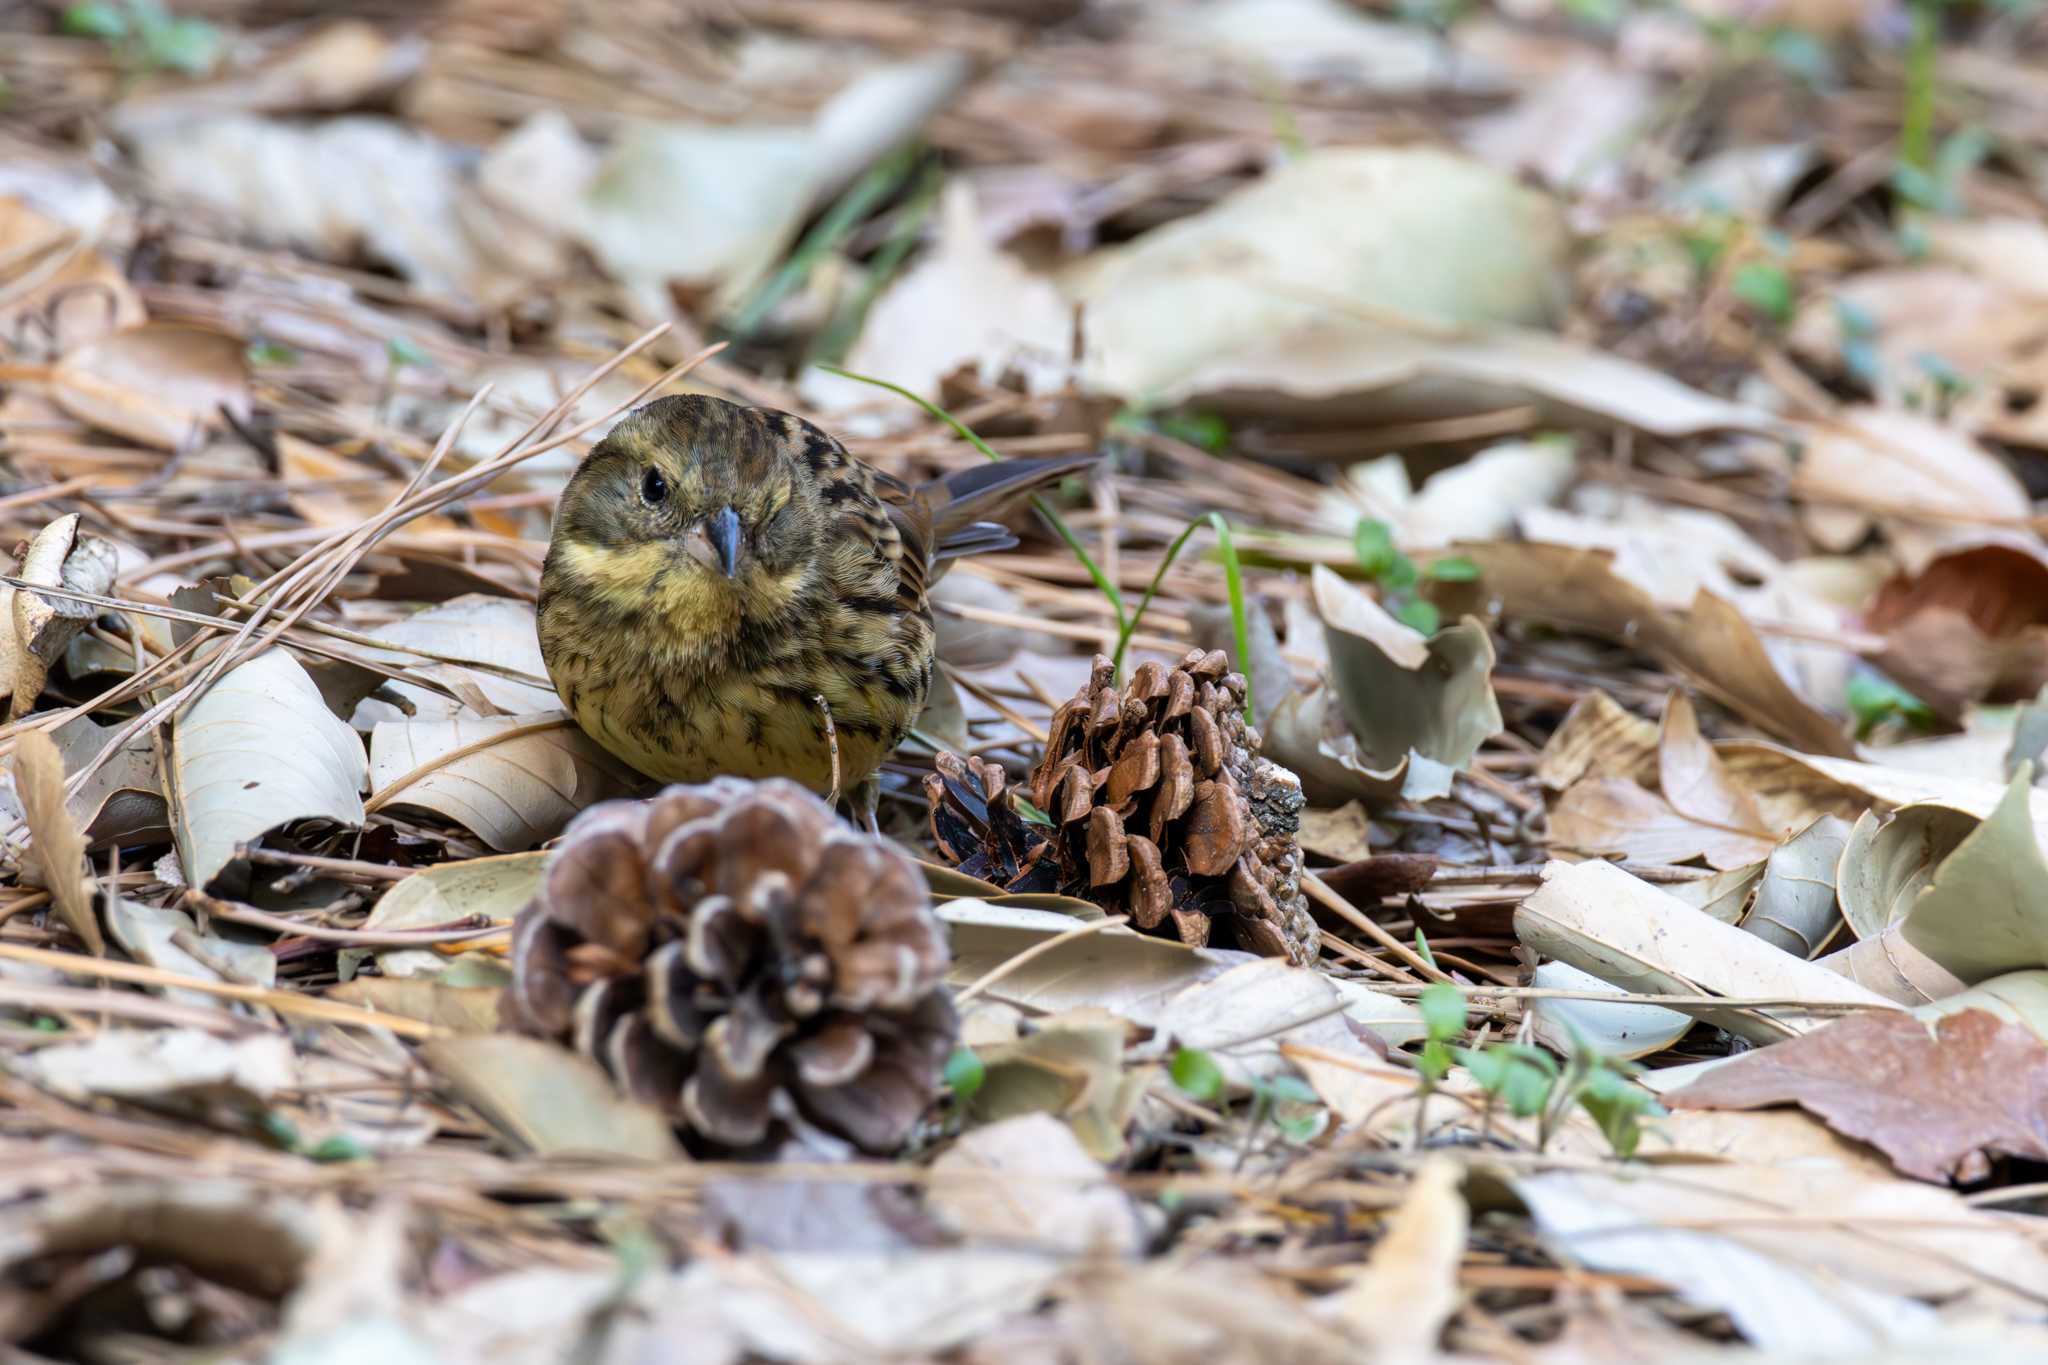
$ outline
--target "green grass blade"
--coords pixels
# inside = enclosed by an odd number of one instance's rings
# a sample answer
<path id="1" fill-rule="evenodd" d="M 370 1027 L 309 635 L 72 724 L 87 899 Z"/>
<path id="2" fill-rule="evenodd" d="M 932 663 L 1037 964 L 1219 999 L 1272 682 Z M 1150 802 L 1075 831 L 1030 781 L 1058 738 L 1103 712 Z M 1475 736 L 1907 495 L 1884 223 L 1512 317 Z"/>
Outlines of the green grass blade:
<path id="1" fill-rule="evenodd" d="M 1172 543 L 1135 610 L 1121 628 L 1113 660 L 1117 678 L 1121 680 L 1124 662 L 1130 641 L 1135 634 L 1145 613 L 1155 598 L 1166 574 L 1175 562 L 1194 531 L 1207 524 L 1206 516 L 1198 516 L 1189 523 Z"/>
<path id="2" fill-rule="evenodd" d="M 822 257 L 836 247 L 903 182 L 915 166 L 920 150 L 910 143 L 884 156 L 850 186 L 802 239 L 781 267 L 747 301 L 728 330 L 732 337 L 744 339 L 759 329 L 771 311 L 783 300 L 798 289 Z"/>
<path id="3" fill-rule="evenodd" d="M 1231 610 L 1237 667 L 1246 678 L 1245 716 L 1249 723 L 1253 714 L 1252 671 L 1249 659 L 1249 630 L 1242 572 L 1228 521 L 1218 512 L 1208 513 L 1208 519 L 1217 534 L 1219 552 L 1225 572 Z"/>

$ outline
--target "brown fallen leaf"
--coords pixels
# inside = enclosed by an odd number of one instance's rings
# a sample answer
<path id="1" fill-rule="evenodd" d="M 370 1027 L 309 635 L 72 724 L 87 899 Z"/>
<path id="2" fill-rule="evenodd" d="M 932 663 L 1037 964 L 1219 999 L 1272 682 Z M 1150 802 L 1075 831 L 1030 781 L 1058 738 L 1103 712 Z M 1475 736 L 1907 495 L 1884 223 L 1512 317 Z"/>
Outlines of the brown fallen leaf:
<path id="1" fill-rule="evenodd" d="M 1841 1134 L 1866 1141 L 1884 1151 L 1902 1173 L 1933 1182 L 1977 1180 L 1988 1173 L 1991 1154 L 2048 1160 L 2048 1047 L 2026 1029 L 1975 1009 L 1943 1017 L 1933 1025 L 1902 1012 L 1869 1012 L 1836 1021 L 1810 1033 L 1733 1059 L 1664 1099 L 1673 1108 L 1747 1109 L 1790 1103 L 1817 1115 Z"/>
<path id="2" fill-rule="evenodd" d="M 2048 682 L 2048 552 L 2028 538 L 1963 544 L 1932 557 L 1916 574 L 1896 576 L 1882 585 L 1865 614 L 1865 625 L 1887 637 L 1887 647 L 1876 661 L 1887 673 L 1946 717 L 1958 718 L 1970 701 L 2030 699 Z"/>
<path id="3" fill-rule="evenodd" d="M 1552 806 L 1549 827 L 1552 845 L 1592 855 L 1620 852 L 1637 862 L 1677 863 L 1701 856 L 1718 869 L 1741 867 L 1767 857 L 1773 844 L 1753 833 L 1704 823 L 1673 808 L 1666 798 L 1622 778 L 1586 778 L 1570 787 Z"/>
<path id="4" fill-rule="evenodd" d="M 50 393 L 59 406 L 78 420 L 153 448 L 175 451 L 221 425 L 223 409 L 243 419 L 251 413 L 250 379 L 243 341 L 222 332 L 186 325 L 151 322 L 113 332 L 66 354 L 51 371 Z"/>
<path id="5" fill-rule="evenodd" d="M 1456 547 L 1480 566 L 1485 583 L 1505 617 L 1530 617 L 1633 646 L 1673 668 L 1755 725 L 1804 752 L 1848 758 L 1855 750 L 1839 723 L 1801 695 L 1779 674 L 1755 631 L 1730 602 L 1708 590 L 1700 589 L 1683 615 L 1663 609 L 1646 591 L 1616 574 L 1611 553 L 1530 542 L 1486 542 Z"/>
<path id="6" fill-rule="evenodd" d="M 104 955 L 104 942 L 93 904 L 93 894 L 82 873 L 86 841 L 65 805 L 63 760 L 55 743 L 43 731 L 29 730 L 18 736 L 11 771 L 42 868 L 42 876 L 63 919 L 95 956 Z"/>
<path id="7" fill-rule="evenodd" d="M 1627 778 L 1642 781 L 1653 780 L 1656 775 L 1660 732 L 1657 724 L 1629 712 L 1605 692 L 1596 689 L 1577 700 L 1545 745 L 1535 771 L 1544 788 L 1559 792 L 1586 776 Z"/>
<path id="8" fill-rule="evenodd" d="M 1696 711 L 1688 695 L 1674 690 L 1669 698 L 1659 741 L 1659 785 L 1664 798 L 1675 811 L 1703 825 L 1737 836 L 1745 836 L 1758 857 L 1767 856 L 1777 841 L 1769 830 L 1752 794 L 1735 781 L 1700 731 Z"/>

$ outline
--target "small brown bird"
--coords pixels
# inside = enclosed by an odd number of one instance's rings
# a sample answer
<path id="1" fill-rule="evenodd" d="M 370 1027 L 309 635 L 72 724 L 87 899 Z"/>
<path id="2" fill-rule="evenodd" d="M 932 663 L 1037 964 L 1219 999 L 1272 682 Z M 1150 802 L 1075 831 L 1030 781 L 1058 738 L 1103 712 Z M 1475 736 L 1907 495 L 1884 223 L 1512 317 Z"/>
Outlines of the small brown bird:
<path id="1" fill-rule="evenodd" d="M 698 782 L 718 774 L 790 777 L 821 793 L 850 791 L 877 768 L 917 721 L 929 689 L 935 644 L 927 590 L 947 558 L 1017 543 L 992 517 L 1029 491 L 1092 463 L 1093 456 L 993 462 L 915 488 L 852 457 L 838 441 L 798 416 L 686 394 L 659 399 L 628 414 L 587 456 L 562 494 L 543 571 L 538 610 L 539 644 L 558 695 L 583 730 L 617 757 L 656 780 Z"/>

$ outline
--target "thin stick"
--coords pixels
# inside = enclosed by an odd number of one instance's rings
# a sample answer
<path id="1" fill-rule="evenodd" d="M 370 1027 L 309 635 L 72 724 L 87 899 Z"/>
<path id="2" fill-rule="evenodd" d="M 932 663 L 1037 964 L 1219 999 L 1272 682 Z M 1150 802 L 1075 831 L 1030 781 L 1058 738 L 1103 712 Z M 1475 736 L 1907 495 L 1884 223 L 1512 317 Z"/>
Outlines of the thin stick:
<path id="1" fill-rule="evenodd" d="M 1302 884 L 1312 897 L 1360 930 L 1411 968 L 1433 981 L 1451 981 L 1449 975 L 1417 953 L 1332 890 L 1314 873 L 1303 875 Z"/>
<path id="2" fill-rule="evenodd" d="M 841 783 L 841 757 L 836 735 L 836 727 L 829 701 L 822 693 L 816 693 L 812 698 L 822 712 L 826 739 L 830 758 L 830 789 L 828 803 L 836 803 L 839 798 Z"/>

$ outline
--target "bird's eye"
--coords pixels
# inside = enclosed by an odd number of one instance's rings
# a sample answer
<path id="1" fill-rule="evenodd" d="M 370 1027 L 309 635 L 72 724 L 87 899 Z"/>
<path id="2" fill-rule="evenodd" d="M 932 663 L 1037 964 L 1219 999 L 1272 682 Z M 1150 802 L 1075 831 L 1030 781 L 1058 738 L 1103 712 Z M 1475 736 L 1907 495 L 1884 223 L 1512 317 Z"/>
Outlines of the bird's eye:
<path id="1" fill-rule="evenodd" d="M 650 468 L 644 472 L 640 487 L 641 497 L 648 506 L 658 506 L 668 497 L 669 487 L 665 479 L 657 470 Z"/>

